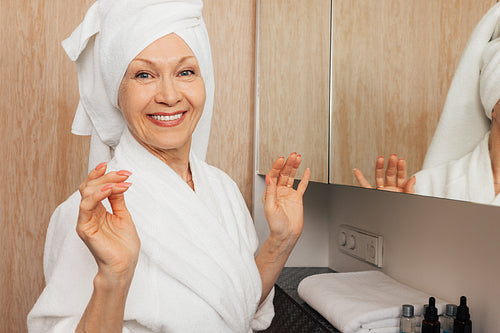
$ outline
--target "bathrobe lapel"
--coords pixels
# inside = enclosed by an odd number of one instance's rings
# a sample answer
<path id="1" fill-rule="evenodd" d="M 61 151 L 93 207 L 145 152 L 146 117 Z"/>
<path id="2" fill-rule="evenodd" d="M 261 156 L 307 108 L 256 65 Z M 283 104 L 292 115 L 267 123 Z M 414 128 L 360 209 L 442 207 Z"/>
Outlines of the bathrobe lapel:
<path id="1" fill-rule="evenodd" d="M 125 131 L 110 167 L 130 170 L 134 174 L 129 178 L 133 184 L 126 194 L 127 206 L 132 216 L 141 239 L 141 254 L 158 267 L 165 279 L 174 279 L 185 288 L 190 290 L 216 311 L 230 331 L 241 332 L 248 330 L 259 301 L 261 290 L 260 276 L 254 262 L 253 251 L 254 246 L 244 236 L 247 231 L 243 225 L 236 222 L 242 218 L 234 207 L 236 197 L 231 198 L 231 189 L 218 177 L 214 177 L 209 171 L 210 167 L 191 154 L 190 161 L 196 193 L 171 169 L 164 163 L 149 153 Z M 173 307 L 175 301 L 166 299 L 158 302 L 173 302 Z M 134 283 L 142 283 L 146 281 L 134 281 Z"/>

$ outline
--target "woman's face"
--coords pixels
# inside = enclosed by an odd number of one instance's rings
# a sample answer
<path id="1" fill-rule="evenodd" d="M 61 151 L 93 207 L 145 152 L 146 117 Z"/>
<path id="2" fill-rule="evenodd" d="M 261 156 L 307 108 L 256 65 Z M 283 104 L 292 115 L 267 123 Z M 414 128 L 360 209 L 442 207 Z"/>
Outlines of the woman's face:
<path id="1" fill-rule="evenodd" d="M 177 150 L 189 151 L 192 134 L 201 116 L 205 102 L 205 88 L 198 63 L 193 53 L 187 44 L 178 36 L 172 33 L 157 40 L 144 49 L 138 56 L 131 61 L 121 83 L 118 96 L 118 105 L 123 113 L 132 134 L 139 142 L 149 150 L 156 154 L 168 151 Z"/>

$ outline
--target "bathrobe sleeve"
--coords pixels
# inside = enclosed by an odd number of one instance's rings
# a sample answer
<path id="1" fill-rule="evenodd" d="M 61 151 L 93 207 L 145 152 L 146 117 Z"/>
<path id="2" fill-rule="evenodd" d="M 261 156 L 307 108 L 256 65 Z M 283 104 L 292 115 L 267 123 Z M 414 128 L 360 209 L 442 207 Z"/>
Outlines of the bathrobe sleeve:
<path id="1" fill-rule="evenodd" d="M 275 288 L 273 287 L 264 301 L 259 305 L 251 325 L 251 328 L 256 331 L 264 330 L 269 327 L 275 314 L 273 300 L 274 300 Z M 245 222 L 246 232 L 249 239 L 249 243 L 252 248 L 255 256 L 257 253 L 259 242 L 255 228 L 255 225 L 241 193 L 235 182 L 231 180 L 234 189 L 235 195 L 238 199 L 239 205 L 245 216 Z"/>
<path id="2" fill-rule="evenodd" d="M 33 308 L 28 315 L 27 325 L 29 333 L 63 333 L 74 332 L 84 312 L 92 293 L 93 287 L 93 280 L 97 272 L 97 266 L 93 257 L 88 249 L 78 236 L 75 228 L 79 210 L 80 194 L 76 192 L 55 210 L 51 218 L 47 232 L 45 245 L 43 266 L 46 286 Z M 124 327 L 122 333 L 130 333 L 128 329 Z"/>

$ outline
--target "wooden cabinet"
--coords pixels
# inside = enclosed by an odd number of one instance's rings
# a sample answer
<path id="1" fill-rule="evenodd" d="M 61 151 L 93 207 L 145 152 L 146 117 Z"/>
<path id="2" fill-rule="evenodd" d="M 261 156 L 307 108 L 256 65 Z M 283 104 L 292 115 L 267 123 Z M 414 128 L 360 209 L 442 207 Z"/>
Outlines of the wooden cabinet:
<path id="1" fill-rule="evenodd" d="M 294 151 L 302 155 L 304 162 L 296 176 L 301 176 L 305 166 L 311 167 L 313 181 L 328 182 L 329 115 L 330 37 L 330 0 L 260 0 L 258 88 L 258 156 L 258 170 L 261 175 L 267 173 L 273 162 L 279 155 L 286 156 Z"/>
<path id="2" fill-rule="evenodd" d="M 443 107 L 449 86 L 462 52 L 474 27 L 489 8 L 495 4 L 496 0 L 377 0 L 331 0 L 331 21 L 328 11 L 330 0 L 297 1 L 287 0 L 261 0 L 259 68 L 259 172 L 267 172 L 273 158 L 296 150 L 302 153 L 305 165 L 310 166 L 314 181 L 356 185 L 352 170 L 355 166 L 363 171 L 373 184 L 373 171 L 375 159 L 380 155 L 388 156 L 392 153 L 396 153 L 407 160 L 409 175 L 420 169 Z M 325 40 L 331 37 L 331 49 Z M 329 107 L 324 104 L 329 99 Z"/>

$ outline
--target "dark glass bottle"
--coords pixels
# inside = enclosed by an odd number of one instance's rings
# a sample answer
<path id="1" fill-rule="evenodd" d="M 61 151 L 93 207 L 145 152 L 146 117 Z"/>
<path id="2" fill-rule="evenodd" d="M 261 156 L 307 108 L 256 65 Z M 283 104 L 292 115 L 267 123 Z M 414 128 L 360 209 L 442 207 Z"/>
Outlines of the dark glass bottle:
<path id="1" fill-rule="evenodd" d="M 427 307 L 424 315 L 424 319 L 422 322 L 422 327 L 421 332 L 424 333 L 440 333 L 440 324 L 438 316 L 437 309 L 435 306 L 435 300 L 434 296 L 429 298 L 429 303 L 428 307 Z"/>
<path id="2" fill-rule="evenodd" d="M 470 319 L 470 316 L 469 309 L 466 304 L 467 300 L 465 296 L 461 296 L 460 300 L 460 304 L 457 309 L 457 312 L 456 317 L 454 321 L 454 333 L 471 333 L 472 331 L 472 323 Z"/>

